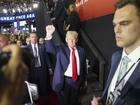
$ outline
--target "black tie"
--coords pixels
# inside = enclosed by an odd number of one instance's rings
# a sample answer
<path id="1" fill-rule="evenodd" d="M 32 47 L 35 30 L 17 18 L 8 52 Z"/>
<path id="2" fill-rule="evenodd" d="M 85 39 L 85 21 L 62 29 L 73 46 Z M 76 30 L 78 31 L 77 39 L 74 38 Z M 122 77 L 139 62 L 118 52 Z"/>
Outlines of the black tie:
<path id="1" fill-rule="evenodd" d="M 37 48 L 34 44 L 34 51 L 35 63 L 35 67 L 40 67 L 41 65 L 39 61 L 39 54 L 37 52 Z"/>
<path id="2" fill-rule="evenodd" d="M 37 49 L 35 45 L 34 46 L 34 56 L 37 57 Z"/>

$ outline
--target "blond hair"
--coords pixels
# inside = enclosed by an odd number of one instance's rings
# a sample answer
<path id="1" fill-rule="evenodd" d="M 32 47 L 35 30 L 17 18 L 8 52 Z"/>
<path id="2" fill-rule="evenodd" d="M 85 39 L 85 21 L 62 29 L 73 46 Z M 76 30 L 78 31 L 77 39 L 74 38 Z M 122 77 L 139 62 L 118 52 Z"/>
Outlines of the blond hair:
<path id="1" fill-rule="evenodd" d="M 78 36 L 78 33 L 75 31 L 67 31 L 66 35 L 66 39 L 68 35 L 74 35 L 77 40 Z"/>

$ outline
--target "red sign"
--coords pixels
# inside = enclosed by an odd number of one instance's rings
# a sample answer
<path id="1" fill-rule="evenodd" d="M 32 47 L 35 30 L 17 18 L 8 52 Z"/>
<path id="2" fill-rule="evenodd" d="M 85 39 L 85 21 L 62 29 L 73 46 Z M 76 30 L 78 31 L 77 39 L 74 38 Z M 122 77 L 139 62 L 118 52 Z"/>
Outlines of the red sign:
<path id="1" fill-rule="evenodd" d="M 77 10 L 82 21 L 85 20 L 87 20 L 95 18 L 102 16 L 109 15 L 107 14 L 112 14 L 114 11 L 115 10 L 114 5 L 115 4 L 117 0 L 76 0 L 75 4 L 76 3 Z"/>

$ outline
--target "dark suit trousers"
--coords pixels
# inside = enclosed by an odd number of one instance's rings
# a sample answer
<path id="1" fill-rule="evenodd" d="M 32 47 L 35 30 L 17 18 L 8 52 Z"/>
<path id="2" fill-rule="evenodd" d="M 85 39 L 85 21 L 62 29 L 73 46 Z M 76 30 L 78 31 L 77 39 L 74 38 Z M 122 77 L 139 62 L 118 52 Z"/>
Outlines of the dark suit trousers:
<path id="1" fill-rule="evenodd" d="M 49 102 L 49 95 L 48 91 L 49 85 L 47 81 L 47 74 L 46 70 L 44 70 L 41 68 L 35 68 L 33 71 L 33 83 L 36 83 L 38 87 L 39 92 L 39 96 L 43 96 L 45 99 L 45 104 L 48 105 L 50 104 L 48 104 Z"/>
<path id="2" fill-rule="evenodd" d="M 74 81 L 70 78 L 67 78 L 66 76 L 65 80 L 64 87 L 62 91 L 61 92 L 60 91 L 58 95 L 59 105 L 77 105 L 78 101 L 79 86 L 79 81 Z"/>

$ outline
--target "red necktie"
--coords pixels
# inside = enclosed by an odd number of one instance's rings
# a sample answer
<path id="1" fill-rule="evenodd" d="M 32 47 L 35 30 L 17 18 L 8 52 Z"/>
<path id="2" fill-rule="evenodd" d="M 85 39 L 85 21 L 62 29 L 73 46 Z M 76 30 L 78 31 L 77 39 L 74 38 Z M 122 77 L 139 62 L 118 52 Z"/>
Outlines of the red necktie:
<path id="1" fill-rule="evenodd" d="M 77 80 L 77 63 L 75 54 L 74 49 L 73 47 L 72 49 L 72 78 L 73 80 Z"/>

